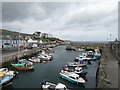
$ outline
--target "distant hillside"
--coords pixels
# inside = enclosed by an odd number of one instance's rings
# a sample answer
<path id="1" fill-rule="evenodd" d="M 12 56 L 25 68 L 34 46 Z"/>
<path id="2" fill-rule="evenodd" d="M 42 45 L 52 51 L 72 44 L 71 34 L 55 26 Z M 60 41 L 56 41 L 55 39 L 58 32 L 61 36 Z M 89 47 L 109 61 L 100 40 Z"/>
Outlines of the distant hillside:
<path id="1" fill-rule="evenodd" d="M 18 38 L 19 35 L 19 32 L 7 30 L 6 29 L 0 29 L 1 30 L 2 30 L 2 36 L 5 37 L 9 35 L 11 38 Z M 27 37 L 25 36 L 30 36 L 31 38 L 32 34 L 30 34 L 20 33 L 20 36 L 23 38 Z"/>
<path id="2" fill-rule="evenodd" d="M 35 36 L 32 34 L 30 34 L 20 33 L 20 37 L 21 35 L 20 39 L 25 40 L 26 36 L 28 37 L 28 36 L 33 39 L 35 40 L 39 40 L 37 41 L 42 40 L 43 42 L 47 42 L 58 41 L 64 41 L 59 39 L 60 38 L 51 37 L 53 38 L 44 38 L 42 37 L 37 39 L 33 37 Z M 0 29 L 2 32 L 2 38 L 4 39 L 9 38 L 10 40 L 10 38 L 14 39 L 18 39 L 19 37 L 19 32 L 7 30 L 5 29 Z"/>

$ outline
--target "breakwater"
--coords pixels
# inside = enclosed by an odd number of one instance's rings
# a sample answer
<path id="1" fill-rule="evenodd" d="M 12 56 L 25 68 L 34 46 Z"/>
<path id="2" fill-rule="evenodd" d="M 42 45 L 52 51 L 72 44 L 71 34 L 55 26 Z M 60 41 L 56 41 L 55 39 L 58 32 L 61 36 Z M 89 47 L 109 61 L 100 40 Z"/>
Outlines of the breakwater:
<path id="1" fill-rule="evenodd" d="M 109 45 L 111 53 L 117 58 L 119 65 L 120 68 L 120 41 L 115 41 L 117 42 L 111 42 Z"/>
<path id="2" fill-rule="evenodd" d="M 19 58 L 22 58 L 27 56 L 28 57 L 32 55 L 37 54 L 39 51 L 40 53 L 41 48 L 34 48 L 30 50 L 28 49 L 17 52 L 15 52 L 8 54 L 2 56 L 2 64 L 8 63 L 17 59 L 19 55 Z"/>
<path id="3" fill-rule="evenodd" d="M 108 47 L 104 47 L 103 50 L 102 56 L 99 62 L 99 64 L 96 76 L 96 87 L 99 88 L 118 88 L 118 61 L 114 55 L 110 52 L 110 48 Z"/>

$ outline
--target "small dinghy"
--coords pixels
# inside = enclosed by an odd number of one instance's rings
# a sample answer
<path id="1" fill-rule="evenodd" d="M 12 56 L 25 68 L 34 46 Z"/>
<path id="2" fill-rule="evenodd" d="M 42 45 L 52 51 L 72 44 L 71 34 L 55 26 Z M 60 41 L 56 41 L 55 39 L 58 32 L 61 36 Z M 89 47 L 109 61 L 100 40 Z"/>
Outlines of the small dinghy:
<path id="1" fill-rule="evenodd" d="M 68 90 L 66 86 L 64 84 L 60 83 L 56 84 L 48 82 L 49 81 L 45 81 L 41 83 L 41 88 L 44 90 Z"/>

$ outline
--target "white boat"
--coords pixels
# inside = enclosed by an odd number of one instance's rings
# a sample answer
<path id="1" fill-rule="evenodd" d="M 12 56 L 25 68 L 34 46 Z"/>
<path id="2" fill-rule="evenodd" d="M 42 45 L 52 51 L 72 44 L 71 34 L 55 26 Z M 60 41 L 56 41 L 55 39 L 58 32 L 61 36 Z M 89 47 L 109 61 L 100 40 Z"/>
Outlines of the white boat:
<path id="1" fill-rule="evenodd" d="M 40 58 L 39 58 L 31 57 L 33 58 L 29 58 L 28 60 L 34 63 L 36 63 L 39 62 L 37 63 L 41 62 Z"/>
<path id="2" fill-rule="evenodd" d="M 100 50 L 99 49 L 95 49 L 94 57 L 95 56 L 96 57 L 100 57 L 101 55 Z"/>
<path id="3" fill-rule="evenodd" d="M 83 78 L 79 76 L 79 75 L 72 72 L 68 72 L 68 71 L 61 70 L 60 75 L 62 78 L 72 83 L 78 83 L 76 84 L 82 83 L 82 84 L 86 82 Z"/>
<path id="4" fill-rule="evenodd" d="M 89 61 L 93 58 L 89 57 L 88 57 L 87 53 L 81 53 L 78 58 L 77 56 L 74 61 L 76 62 L 81 61 Z"/>
<path id="5" fill-rule="evenodd" d="M 13 75 L 14 76 L 15 75 L 16 76 L 18 72 L 16 71 L 8 70 L 8 68 L 1 68 L 0 71 L 1 72 L 5 73 L 5 75 Z"/>
<path id="6" fill-rule="evenodd" d="M 85 50 L 80 48 L 76 51 L 84 52 L 83 51 Z"/>
<path id="7" fill-rule="evenodd" d="M 48 82 L 49 81 L 45 81 L 41 83 L 41 86 L 43 90 L 68 90 L 66 86 L 67 85 L 65 85 L 61 83 L 56 84 Z"/>
<path id="8" fill-rule="evenodd" d="M 82 73 L 83 71 L 82 67 L 77 66 L 76 68 L 75 66 L 75 71 L 74 72 L 78 74 Z"/>
<path id="9" fill-rule="evenodd" d="M 52 54 L 46 54 L 45 52 L 41 52 L 43 53 L 38 54 L 38 58 L 39 58 L 43 61 L 48 61 L 52 59 Z"/>
<path id="10" fill-rule="evenodd" d="M 79 66 L 86 66 L 87 64 L 87 62 L 85 61 L 82 61 L 78 62 L 68 62 L 68 66 L 76 66 L 74 67 Z"/>
<path id="11" fill-rule="evenodd" d="M 49 61 L 50 59 L 51 58 L 47 56 L 42 54 L 40 54 L 39 53 L 38 58 L 40 58 L 40 60 L 45 61 Z"/>
<path id="12" fill-rule="evenodd" d="M 13 79 L 15 76 L 15 72 L 14 71 L 10 71 L 6 68 L 1 68 L 0 71 L 0 85 L 4 86 L 3 87 L 8 85 L 12 83 Z"/>
<path id="13" fill-rule="evenodd" d="M 70 68 L 66 65 L 65 68 L 64 66 L 62 70 L 70 72 L 73 72 L 80 75 L 80 76 L 84 76 L 88 73 L 82 69 L 83 68 L 78 66 L 73 69 L 72 67 L 72 69 Z"/>

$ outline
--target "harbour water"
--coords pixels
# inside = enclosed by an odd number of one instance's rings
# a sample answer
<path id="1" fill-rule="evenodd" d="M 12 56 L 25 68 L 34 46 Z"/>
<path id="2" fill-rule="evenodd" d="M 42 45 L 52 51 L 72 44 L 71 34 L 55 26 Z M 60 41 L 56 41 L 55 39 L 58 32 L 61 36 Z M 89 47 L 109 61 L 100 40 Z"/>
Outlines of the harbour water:
<path id="1" fill-rule="evenodd" d="M 91 64 L 87 65 L 88 66 L 84 68 L 87 72 L 86 79 L 87 77 L 87 82 L 84 84 L 77 84 L 79 85 L 71 83 L 61 78 L 60 77 L 59 73 L 62 68 L 62 67 L 66 65 L 68 61 L 73 61 L 74 58 L 79 55 L 79 52 L 75 51 L 66 51 L 66 46 L 62 45 L 60 46 L 58 46 L 53 49 L 55 51 L 53 55 L 53 60 L 51 61 L 39 63 L 38 63 L 33 64 L 35 65 L 34 70 L 28 71 L 19 71 L 18 75 L 17 76 L 13 81 L 12 85 L 11 85 L 8 87 L 15 88 L 40 88 L 40 82 L 44 80 L 47 80 L 51 82 L 56 83 L 60 82 L 66 85 L 69 89 L 72 88 L 95 88 L 96 86 L 96 71 L 98 66 L 98 62 L 96 61 L 92 61 Z M 12 70 L 14 69 L 10 66 L 6 66 L 12 69 Z"/>

